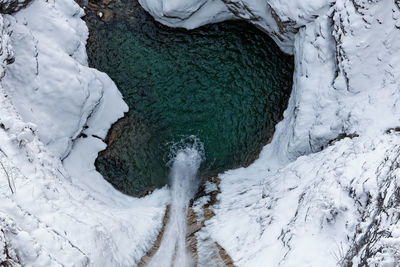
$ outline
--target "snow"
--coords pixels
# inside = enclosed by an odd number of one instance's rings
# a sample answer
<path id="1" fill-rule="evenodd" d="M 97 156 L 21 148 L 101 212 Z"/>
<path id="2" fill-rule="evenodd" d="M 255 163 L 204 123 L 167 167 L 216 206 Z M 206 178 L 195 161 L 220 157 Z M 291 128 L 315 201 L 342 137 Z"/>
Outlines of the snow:
<path id="1" fill-rule="evenodd" d="M 260 27 L 274 39 L 283 51 L 294 54 L 295 68 L 293 89 L 284 118 L 277 126 L 272 142 L 263 149 L 258 160 L 248 167 L 227 171 L 220 175 L 218 201 L 212 208 L 215 215 L 197 233 L 199 266 L 224 266 L 215 241 L 227 252 L 237 266 L 333 266 L 350 263 L 377 266 L 396 266 L 399 261 L 400 230 L 398 207 L 399 161 L 400 140 L 397 128 L 400 124 L 399 89 L 400 3 L 387 0 L 290 0 L 201 0 L 140 0 L 141 5 L 159 21 L 169 26 L 191 28 L 228 19 L 244 19 Z M 164 188 L 140 199 L 125 196 L 109 185 L 93 167 L 97 153 L 105 147 L 104 138 L 110 126 L 128 110 L 115 85 L 106 74 L 88 67 L 85 47 L 88 31 L 81 18 L 83 11 L 71 0 L 33 0 L 28 6 L 11 15 L 0 14 L 0 75 L 0 259 L 16 265 L 41 266 L 131 266 L 136 264 L 152 245 L 160 230 L 166 205 L 170 202 L 170 191 Z M 199 222 L 203 220 L 202 207 L 211 200 L 207 196 L 195 201 L 194 211 L 200 214 Z M 209 193 L 218 189 L 217 184 L 207 183 L 204 190 Z M 1 2 L 11 7 L 17 2 Z"/>
<path id="2" fill-rule="evenodd" d="M 203 206 L 209 202 L 210 200 L 210 196 L 203 196 L 201 197 L 196 199 L 193 204 L 192 207 L 193 211 L 196 213 L 197 219 L 197 225 L 201 225 L 201 223 L 204 219 L 204 215 Z"/>
<path id="3" fill-rule="evenodd" d="M 25 121 L 32 122 L 38 126 L 38 132 L 42 141 L 58 156 L 65 157 L 72 145 L 72 141 L 81 131 L 86 122 L 88 116 L 98 102 L 102 95 L 102 85 L 97 73 L 88 69 L 85 65 L 86 57 L 79 57 L 84 53 L 87 30 L 80 20 L 83 11 L 71 1 L 57 1 L 53 3 L 42 1 L 34 1 L 29 7 L 20 11 L 13 17 L 9 17 L 13 27 L 12 44 L 16 56 L 14 64 L 9 65 L 7 73 L 3 80 L 4 86 L 13 99 L 13 103 Z M 64 34 L 48 34 L 55 31 Z M 31 16 L 36 13 L 41 16 Z M 70 24 L 66 23 L 70 19 Z M 53 23 L 49 23 L 53 19 Z"/>
<path id="4" fill-rule="evenodd" d="M 85 47 L 87 29 L 81 18 L 83 11 L 73 1 L 65 0 L 52 1 L 36 0 L 13 16 L 0 16 L 2 35 L 1 71 L 5 73 L 0 89 L 0 229 L 0 248 L 7 247 L 10 257 L 8 261 L 27 266 L 59 266 L 63 265 L 86 266 L 131 266 L 138 262 L 155 240 L 161 227 L 166 205 L 169 200 L 169 192 L 165 189 L 158 190 L 148 197 L 137 199 L 123 195 L 111 187 L 95 170 L 93 165 L 97 152 L 106 146 L 100 138 L 104 138 L 109 127 L 127 111 L 127 107 L 115 85 L 107 75 L 87 67 Z M 84 128 L 88 138 L 77 138 Z M 6 66 L 6 62 L 13 58 L 15 63 Z"/>
<path id="5" fill-rule="evenodd" d="M 274 38 L 283 51 L 295 54 L 294 84 L 288 107 L 284 114 L 284 120 L 278 124 L 272 142 L 264 148 L 258 160 L 249 167 L 228 171 L 221 175 L 221 192 L 218 196 L 218 203 L 213 206 L 215 215 L 199 233 L 199 253 L 209 246 L 211 239 L 221 245 L 229 254 L 237 266 L 334 266 L 350 262 L 382 266 L 394 266 L 398 264 L 399 239 L 394 237 L 399 226 L 396 200 L 397 164 L 399 137 L 396 133 L 386 134 L 388 129 L 399 127 L 399 57 L 395 54 L 399 49 L 400 34 L 399 27 L 400 7 L 398 3 L 386 0 L 374 1 L 355 0 L 315 1 L 245 0 L 241 1 L 225 0 L 225 4 L 236 19 L 244 19 L 261 27 Z M 156 13 L 147 6 L 155 6 L 160 0 L 141 0 L 143 6 L 159 21 L 170 26 L 191 28 L 193 26 L 220 20 L 214 15 L 216 10 L 209 10 L 210 17 L 204 20 L 192 16 L 171 19 L 163 13 L 162 4 Z M 205 4 L 198 12 L 206 12 Z M 354 137 L 340 140 L 346 136 Z"/>
<path id="6" fill-rule="evenodd" d="M 247 168 L 227 172 L 222 175 L 220 202 L 214 206 L 215 217 L 207 222 L 207 229 L 219 244 L 223 246 L 239 266 L 259 266 L 263 262 L 273 266 L 319 266 L 323 264 L 334 267 L 344 252 L 348 250 L 361 213 L 366 205 L 365 196 L 370 193 L 372 200 L 380 194 L 379 182 L 376 178 L 377 169 L 385 158 L 398 150 L 399 140 L 398 135 L 383 135 L 377 140 L 356 138 L 352 140 L 347 138 L 324 150 L 311 156 L 304 156 L 278 170 L 261 175 L 258 169 L 251 166 Z M 235 222 L 231 223 L 233 217 Z"/>
<path id="7" fill-rule="evenodd" d="M 139 0 L 139 2 L 143 7 L 145 9 L 153 15 L 157 21 L 172 27 L 184 27 L 189 29 L 193 29 L 206 24 L 222 21 L 234 18 L 222 1 L 209 1 L 205 0 L 199 1 L 189 0 L 180 0 L 170 1 L 166 0 L 154 1 L 149 1 Z M 184 22 L 181 23 L 183 18 Z"/>
<path id="8" fill-rule="evenodd" d="M 216 184 L 209 181 L 206 181 L 204 185 L 205 186 L 205 190 L 204 190 L 206 194 L 208 194 L 213 191 L 217 191 L 218 188 Z"/>

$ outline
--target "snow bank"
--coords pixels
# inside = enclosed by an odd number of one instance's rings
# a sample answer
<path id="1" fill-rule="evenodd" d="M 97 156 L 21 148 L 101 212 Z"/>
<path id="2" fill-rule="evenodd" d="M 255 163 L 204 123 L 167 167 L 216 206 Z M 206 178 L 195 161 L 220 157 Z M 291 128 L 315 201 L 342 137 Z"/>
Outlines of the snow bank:
<path id="1" fill-rule="evenodd" d="M 127 111 L 127 107 L 115 85 L 108 76 L 88 67 L 86 62 L 85 41 L 87 37 L 87 29 L 80 17 L 84 14 L 77 4 L 69 0 L 48 1 L 36 0 L 13 16 L 0 15 L 1 37 L 0 70 L 3 77 L 0 88 L 0 258 L 11 264 L 35 266 L 87 266 L 131 266 L 138 262 L 151 246 L 159 232 L 169 195 L 167 189 L 158 190 L 150 196 L 140 199 L 131 198 L 116 191 L 95 171 L 93 164 L 98 151 L 106 146 L 100 138 L 104 138 L 110 125 Z M 84 130 L 86 138 L 78 138 Z M 67 157 L 63 165 L 60 159 Z"/>
<path id="2" fill-rule="evenodd" d="M 85 25 L 80 18 L 83 14 L 83 10 L 72 1 L 57 1 L 53 3 L 47 3 L 43 1 L 35 1 L 27 8 L 22 10 L 9 19 L 14 32 L 11 37 L 15 56 L 15 62 L 7 67 L 7 71 L 3 81 L 4 87 L 13 99 L 13 103 L 23 119 L 37 125 L 40 138 L 57 156 L 64 158 L 71 149 L 73 139 L 77 137 L 83 129 L 89 116 L 104 94 L 104 80 L 97 71 L 89 69 L 86 62 L 85 44 L 88 33 Z M 120 108 L 115 111 L 115 116 L 121 116 L 123 111 L 127 110 L 126 105 L 121 101 Z M 112 84 L 113 90 L 117 90 Z"/>
<path id="3" fill-rule="evenodd" d="M 199 255 L 215 241 L 225 249 L 238 266 L 282 265 L 287 266 L 333 266 L 339 263 L 395 265 L 399 260 L 398 192 L 397 188 L 400 140 L 396 129 L 399 125 L 399 93 L 400 57 L 396 55 L 400 45 L 400 6 L 397 1 L 335 0 L 292 1 L 274 0 L 204 0 L 200 1 L 140 0 L 141 4 L 159 21 L 170 26 L 191 28 L 227 19 L 245 19 L 263 29 L 280 45 L 281 49 L 295 56 L 294 84 L 288 107 L 271 143 L 263 149 L 259 159 L 249 167 L 229 171 L 221 175 L 219 201 L 213 208 L 215 214 L 200 232 L 207 243 L 199 239 Z M 112 122 L 121 117 L 127 108 L 114 84 L 106 75 L 87 67 L 85 48 L 87 30 L 80 18 L 84 13 L 72 0 L 36 0 L 14 15 L 0 15 L 0 71 L 2 78 L 0 89 L 0 258 L 16 265 L 53 266 L 59 265 L 130 266 L 138 262 L 157 236 L 169 197 L 168 190 L 162 189 L 143 199 L 130 198 L 114 190 L 95 170 L 93 165 L 97 152 L 105 146 L 102 140 Z"/>
<path id="4" fill-rule="evenodd" d="M 293 47 L 294 37 L 299 28 L 312 21 L 321 14 L 324 14 L 333 0 L 294 1 L 270 0 L 246 0 L 242 1 L 232 0 L 205 0 L 201 1 L 183 0 L 139 0 L 140 4 L 158 21 L 172 27 L 183 27 L 188 29 L 192 29 L 201 26 L 205 24 L 214 23 L 229 19 L 239 19 L 248 21 L 256 25 L 267 32 L 280 46 L 282 50 L 288 53 L 293 53 Z"/>
<path id="5" fill-rule="evenodd" d="M 394 197 L 395 190 L 387 189 L 396 184 L 399 178 L 398 172 L 392 176 L 388 176 L 388 170 L 396 165 L 398 160 L 387 160 L 399 157 L 400 140 L 399 135 L 392 134 L 373 138 L 347 138 L 320 152 L 307 156 L 300 157 L 294 162 L 278 170 L 264 162 L 264 170 L 260 169 L 260 161 L 248 168 L 229 171 L 222 175 L 221 192 L 218 203 L 214 207 L 215 217 L 208 221 L 206 229 L 217 242 L 224 247 L 238 266 L 313 266 L 336 266 L 356 244 L 367 231 L 369 225 L 381 216 L 386 217 L 383 212 L 376 213 L 380 195 L 387 191 L 387 198 Z M 393 258 L 397 254 L 392 252 L 390 256 Z M 350 260 L 357 256 L 351 255 Z"/>
<path id="6" fill-rule="evenodd" d="M 284 51 L 293 52 L 295 56 L 295 70 L 293 91 L 288 109 L 285 113 L 285 119 L 279 126 L 275 139 L 279 139 L 277 151 L 281 151 L 279 157 L 292 160 L 302 155 L 318 151 L 333 139 L 341 134 L 375 134 L 384 132 L 388 128 L 398 126 L 398 85 L 396 81 L 400 72 L 398 63 L 399 57 L 393 56 L 399 45 L 400 32 L 397 28 L 399 7 L 394 2 L 381 0 L 368 3 L 364 1 L 330 1 L 326 0 L 302 1 L 277 1 L 270 0 L 236 1 L 224 0 L 225 5 L 233 17 L 246 20 L 262 28 L 274 38 Z M 217 9 L 208 9 L 209 18 L 204 19 L 194 16 L 199 12 L 206 12 L 208 1 L 198 9 L 187 8 L 192 16 L 170 17 L 171 9 L 165 10 L 166 4 L 171 2 L 178 8 L 178 2 L 167 0 L 141 0 L 142 5 L 159 21 L 171 26 L 191 28 L 192 26 L 218 21 L 224 17 L 214 16 Z M 189 5 L 192 1 L 179 1 Z"/>
<path id="7" fill-rule="evenodd" d="M 349 0 L 282 1 L 278 0 L 222 0 L 233 18 L 246 20 L 262 28 L 280 45 L 281 49 L 295 55 L 295 68 L 293 89 L 283 121 L 277 125 L 273 141 L 264 148 L 258 160 L 247 168 L 229 171 L 221 175 L 221 192 L 218 203 L 214 207 L 215 215 L 199 233 L 207 238 L 217 242 L 225 249 L 238 266 L 334 266 L 338 263 L 346 266 L 347 262 L 395 266 L 400 260 L 398 256 L 399 247 L 396 191 L 399 136 L 395 134 L 385 134 L 389 129 L 399 127 L 399 93 L 400 57 L 396 54 L 400 47 L 399 1 L 379 0 L 375 1 Z M 187 8 L 188 14 L 172 18 L 173 10 L 163 8 L 172 0 L 140 0 L 141 4 L 159 21 L 170 26 L 191 28 L 228 17 L 224 8 L 206 10 L 208 1 L 198 9 Z M 197 13 L 209 13 L 210 17 L 203 19 Z"/>

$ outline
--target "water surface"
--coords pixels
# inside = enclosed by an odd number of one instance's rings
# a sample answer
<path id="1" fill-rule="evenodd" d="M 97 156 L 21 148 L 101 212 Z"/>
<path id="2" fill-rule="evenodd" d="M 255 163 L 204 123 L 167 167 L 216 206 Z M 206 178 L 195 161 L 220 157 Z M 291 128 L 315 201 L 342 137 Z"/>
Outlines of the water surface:
<path id="1" fill-rule="evenodd" d="M 244 22 L 227 22 L 203 27 L 193 31 L 178 29 L 170 29 L 155 22 L 139 5 L 136 1 L 102 1 L 87 12 L 86 20 L 90 30 L 90 38 L 88 44 L 89 65 L 105 72 L 115 81 L 130 109 L 126 117 L 117 123 L 109 135 L 107 149 L 99 154 L 96 166 L 106 179 L 118 189 L 127 194 L 138 195 L 149 189 L 163 185 L 167 182 L 168 170 L 166 163 L 169 159 L 170 145 L 190 136 L 195 136 L 204 144 L 205 158 L 200 168 L 200 176 L 214 175 L 225 170 L 247 165 L 255 159 L 262 148 L 273 133 L 275 124 L 279 121 L 286 106 L 292 82 L 293 58 L 283 54 L 268 36 L 254 27 Z M 111 21 L 103 22 L 95 15 L 101 7 L 113 11 Z"/>

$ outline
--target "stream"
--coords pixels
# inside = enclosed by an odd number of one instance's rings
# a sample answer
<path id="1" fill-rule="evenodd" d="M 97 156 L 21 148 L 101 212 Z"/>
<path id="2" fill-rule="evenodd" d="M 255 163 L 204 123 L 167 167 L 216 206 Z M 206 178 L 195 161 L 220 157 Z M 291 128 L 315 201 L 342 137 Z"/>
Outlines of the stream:
<path id="1" fill-rule="evenodd" d="M 85 10 L 85 19 L 90 32 L 87 48 L 89 66 L 106 72 L 117 85 L 129 107 L 129 112 L 111 127 L 106 140 L 107 148 L 99 153 L 95 163 L 97 170 L 119 191 L 134 196 L 141 196 L 168 184 L 171 192 L 171 203 L 160 245 L 149 258 L 148 266 L 158 267 L 163 266 L 186 267 L 195 265 L 192 255 L 187 251 L 187 220 L 190 201 L 194 198 L 201 182 L 222 172 L 251 164 L 274 133 L 275 125 L 281 120 L 291 92 L 293 69 L 293 57 L 284 54 L 268 36 L 253 26 L 242 21 L 231 21 L 205 26 L 195 30 L 171 29 L 156 22 L 144 11 L 136 0 L 91 0 Z"/>

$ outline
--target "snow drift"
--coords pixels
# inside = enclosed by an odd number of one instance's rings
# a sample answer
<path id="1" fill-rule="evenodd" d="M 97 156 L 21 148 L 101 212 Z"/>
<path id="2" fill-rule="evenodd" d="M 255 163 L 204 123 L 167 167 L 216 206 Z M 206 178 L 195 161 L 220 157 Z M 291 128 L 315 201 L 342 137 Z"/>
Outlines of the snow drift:
<path id="1" fill-rule="evenodd" d="M 399 18 L 400 4 L 396 1 L 371 1 L 355 0 L 319 1 L 241 0 L 206 1 L 197 9 L 192 1 L 150 0 L 140 0 L 144 8 L 160 22 L 173 27 L 192 28 L 226 19 L 240 19 L 255 24 L 271 36 L 283 50 L 295 55 L 295 67 L 293 91 L 283 121 L 278 124 L 272 142 L 264 148 L 258 160 L 248 168 L 229 171 L 221 175 L 221 192 L 213 210 L 215 215 L 198 234 L 201 240 L 204 236 L 217 242 L 226 250 L 237 266 L 329 266 L 353 264 L 376 265 L 397 265 L 400 261 L 398 254 L 400 249 L 396 232 L 399 225 L 396 198 L 398 143 L 397 127 L 399 123 L 399 58 L 396 54 L 400 43 Z M 190 2 L 191 6 L 184 15 L 179 7 Z M 177 11 L 172 10 L 171 6 L 177 7 Z"/>
<path id="2" fill-rule="evenodd" d="M 282 50 L 295 56 L 294 84 L 288 107 L 271 143 L 264 148 L 258 160 L 249 167 L 228 171 L 221 175 L 220 193 L 213 209 L 215 214 L 197 234 L 200 239 L 219 243 L 238 266 L 322 266 L 345 265 L 349 263 L 394 266 L 399 262 L 398 168 L 399 164 L 399 88 L 400 5 L 398 1 L 380 0 L 315 0 L 311 1 L 253 0 L 174 0 L 140 0 L 141 4 L 159 21 L 169 26 L 191 28 L 228 19 L 244 19 L 262 29 L 276 41 Z M 30 3 L 17 0 L 1 3 L 11 9 L 0 14 L 0 70 L 1 74 L 0 99 L 0 261 L 15 265 L 52 266 L 60 265 L 127 266 L 135 265 L 151 246 L 161 228 L 162 219 L 170 193 L 163 188 L 142 199 L 129 198 L 115 191 L 95 170 L 93 165 L 97 152 L 106 146 L 102 140 L 111 124 L 124 114 L 127 108 L 114 84 L 107 76 L 87 66 L 85 44 L 88 32 L 81 18 L 83 11 L 71 0 L 34 0 Z M 202 249 L 208 247 L 198 242 L 199 255 L 207 255 Z"/>
<path id="3" fill-rule="evenodd" d="M 99 150 L 103 149 L 105 145 L 100 138 L 104 138 L 110 125 L 127 111 L 127 107 L 116 87 L 108 76 L 88 67 L 86 60 L 85 44 L 88 33 L 82 18 L 83 12 L 73 1 L 39 1 L 31 2 L 27 7 L 12 15 L 1 15 L 1 65 L 2 79 L 0 90 L 0 262 L 17 265 L 42 266 L 87 266 L 130 266 L 135 264 L 149 248 L 160 230 L 168 195 L 166 190 L 160 190 L 147 198 L 133 199 L 114 190 L 94 169 L 94 161 Z M 83 130 L 87 138 L 78 139 Z"/>

